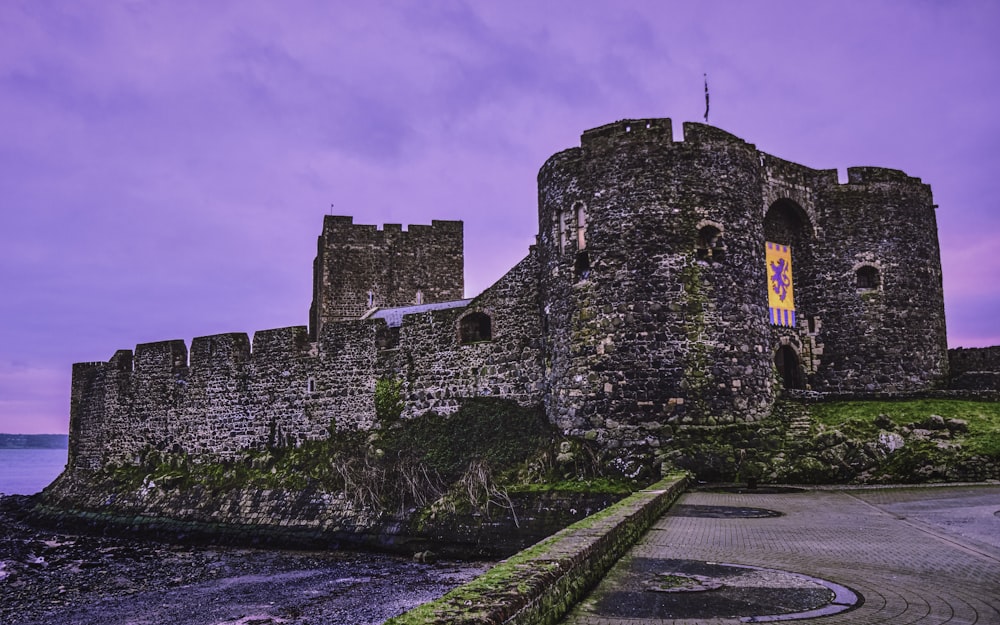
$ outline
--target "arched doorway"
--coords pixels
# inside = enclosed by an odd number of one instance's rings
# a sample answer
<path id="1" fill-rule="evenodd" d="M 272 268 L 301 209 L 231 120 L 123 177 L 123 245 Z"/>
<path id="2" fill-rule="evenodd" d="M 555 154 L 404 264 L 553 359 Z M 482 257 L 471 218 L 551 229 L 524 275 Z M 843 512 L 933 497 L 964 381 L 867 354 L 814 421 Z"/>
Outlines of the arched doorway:
<path id="1" fill-rule="evenodd" d="M 801 365 L 797 354 L 793 348 L 787 345 L 783 345 L 775 352 L 774 361 L 780 378 L 785 389 L 805 389 Z"/>
<path id="2" fill-rule="evenodd" d="M 783 198 L 772 203 L 766 213 L 764 221 L 765 240 L 772 242 L 799 248 L 803 247 L 812 237 L 812 227 L 808 214 L 799 204 L 792 200 Z"/>

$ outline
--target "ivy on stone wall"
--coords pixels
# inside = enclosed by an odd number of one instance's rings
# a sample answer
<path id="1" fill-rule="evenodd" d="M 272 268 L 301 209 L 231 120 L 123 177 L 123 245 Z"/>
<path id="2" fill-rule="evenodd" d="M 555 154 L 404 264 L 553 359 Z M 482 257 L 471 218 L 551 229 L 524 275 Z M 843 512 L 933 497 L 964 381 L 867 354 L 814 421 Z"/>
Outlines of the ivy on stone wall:
<path id="1" fill-rule="evenodd" d="M 402 381 L 397 378 L 379 378 L 375 384 L 375 407 L 376 415 L 382 423 L 392 422 L 399 419 L 405 407 L 402 398 Z"/>

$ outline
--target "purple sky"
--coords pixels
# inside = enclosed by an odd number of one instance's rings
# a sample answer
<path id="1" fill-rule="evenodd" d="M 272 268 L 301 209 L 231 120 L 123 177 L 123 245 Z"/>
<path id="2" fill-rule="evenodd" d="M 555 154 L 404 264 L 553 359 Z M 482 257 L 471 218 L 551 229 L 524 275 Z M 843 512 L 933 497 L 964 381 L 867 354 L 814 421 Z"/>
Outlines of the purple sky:
<path id="1" fill-rule="evenodd" d="M 66 432 L 71 363 L 103 359 L 142 342 L 306 324 L 311 291 L 311 264 L 324 213 L 349 214 L 359 223 L 428 223 L 432 218 L 465 220 L 467 295 L 478 294 L 524 256 L 536 232 L 536 173 L 548 155 L 578 144 L 582 130 L 628 117 L 671 117 L 676 123 L 701 120 L 704 107 L 702 73 L 709 73 L 712 122 L 776 156 L 816 168 L 874 165 L 900 169 L 931 184 L 938 205 L 950 345 L 1000 345 L 1000 42 L 1000 3 L 992 1 L 793 2 L 528 2 L 126 1 L 61 2 L 5 0 L 0 12 L 0 432 Z"/>

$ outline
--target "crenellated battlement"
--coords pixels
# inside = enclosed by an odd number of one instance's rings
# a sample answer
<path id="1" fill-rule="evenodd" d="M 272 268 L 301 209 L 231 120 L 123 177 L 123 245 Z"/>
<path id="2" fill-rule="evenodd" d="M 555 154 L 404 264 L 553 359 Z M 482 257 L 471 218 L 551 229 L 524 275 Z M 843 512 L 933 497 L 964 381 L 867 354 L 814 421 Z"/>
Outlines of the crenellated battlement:
<path id="1" fill-rule="evenodd" d="M 848 184 L 862 184 L 867 185 L 883 183 L 887 183 L 909 185 L 918 185 L 925 186 L 923 182 L 919 178 L 911 176 L 902 171 L 888 168 L 867 166 L 861 167 L 850 167 L 847 169 L 848 175 Z"/>
<path id="2" fill-rule="evenodd" d="M 713 144 L 720 145 L 725 144 L 757 150 L 754 145 L 728 132 L 717 127 L 706 124 L 694 122 L 684 122 L 683 127 L 684 136 L 683 142 L 690 145 Z"/>
<path id="3" fill-rule="evenodd" d="M 668 118 L 649 118 L 645 119 L 625 119 L 584 131 L 581 136 L 581 147 L 586 150 L 602 150 L 622 143 L 645 142 L 671 143 L 673 139 L 672 132 L 672 121 Z"/>
<path id="4" fill-rule="evenodd" d="M 93 370 L 112 370 L 132 375 L 159 375 L 165 373 L 175 374 L 183 378 L 190 372 L 230 368 L 235 365 L 265 364 L 270 365 L 287 358 L 300 358 L 311 354 L 315 355 L 317 344 L 311 341 L 306 326 L 293 326 L 255 332 L 252 345 L 247 333 L 223 333 L 192 338 L 190 352 L 184 339 L 178 339 L 138 344 L 133 350 L 123 349 L 116 351 L 108 361 L 73 363 L 74 374 L 87 375 Z M 361 322 L 376 325 L 376 320 Z M 330 330 L 336 334 L 339 324 Z"/>
<path id="5" fill-rule="evenodd" d="M 251 357 L 251 348 L 247 333 L 226 333 L 195 338 L 192 342 L 190 356 L 190 368 L 192 372 L 221 367 L 230 367 L 242 365 L 248 362 Z"/>
<path id="6" fill-rule="evenodd" d="M 671 118 L 644 118 L 642 119 L 625 119 L 584 131 L 581 136 L 581 149 L 592 151 L 600 151 L 631 144 L 645 144 L 652 143 L 667 145 L 674 143 Z M 708 144 L 729 144 L 756 149 L 753 145 L 730 133 L 714 126 L 695 122 L 683 122 L 683 143 L 691 145 Z"/>
<path id="7" fill-rule="evenodd" d="M 165 341 L 137 344 L 134 353 L 134 371 L 139 372 L 166 371 L 175 372 L 187 368 L 188 355 L 187 346 L 183 340 L 177 339 Z"/>
<path id="8" fill-rule="evenodd" d="M 275 360 L 282 360 L 286 358 L 301 357 L 309 353 L 312 344 L 306 326 L 292 326 L 283 328 L 258 331 L 254 333 L 251 353 L 257 362 L 269 362 Z"/>
<path id="9" fill-rule="evenodd" d="M 387 223 L 382 225 L 362 224 L 355 224 L 352 216 L 325 215 L 323 226 L 323 234 L 330 234 L 342 237 L 347 241 L 354 239 L 364 240 L 369 237 L 376 237 L 388 235 L 404 235 L 411 234 L 415 237 L 431 235 L 435 233 L 454 234 L 463 232 L 463 222 L 458 220 L 432 220 L 431 225 L 414 224 L 405 226 L 399 223 Z"/>

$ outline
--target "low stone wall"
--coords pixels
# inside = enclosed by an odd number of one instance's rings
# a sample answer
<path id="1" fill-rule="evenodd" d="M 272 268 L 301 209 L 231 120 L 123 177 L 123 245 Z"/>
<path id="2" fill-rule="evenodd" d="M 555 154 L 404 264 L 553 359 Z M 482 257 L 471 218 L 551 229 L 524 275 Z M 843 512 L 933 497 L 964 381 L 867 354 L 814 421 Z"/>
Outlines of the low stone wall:
<path id="1" fill-rule="evenodd" d="M 233 544 L 314 549 L 358 548 L 407 554 L 430 551 L 441 557 L 465 559 L 494 559 L 508 556 L 599 510 L 605 509 L 622 497 L 616 494 L 559 492 L 512 493 L 509 498 L 511 509 L 494 506 L 485 510 L 443 515 L 432 521 L 412 512 L 379 513 L 353 502 L 346 494 L 326 492 L 314 486 L 299 490 L 244 487 L 220 492 L 198 486 L 184 488 L 149 482 L 135 491 L 115 487 L 113 483 L 79 472 L 65 473 L 33 500 L 29 521 L 54 528 L 185 543 Z"/>
<path id="2" fill-rule="evenodd" d="M 982 348 L 958 348 L 950 349 L 948 353 L 949 357 L 950 376 L 949 385 L 951 389 L 964 389 L 976 391 L 1000 391 L 1000 345 Z"/>
<path id="3" fill-rule="evenodd" d="M 572 525 L 503 562 L 475 580 L 450 592 L 443 597 L 390 620 L 384 625 L 469 625 L 487 623 L 511 625 L 551 625 L 559 621 L 607 572 L 610 568 L 666 511 L 687 486 L 687 478 L 674 476 L 632 495 L 612 506 Z"/>
<path id="4" fill-rule="evenodd" d="M 978 348 L 955 348 L 948 350 L 950 371 L 953 376 L 972 371 L 1000 371 L 1000 346 Z"/>

